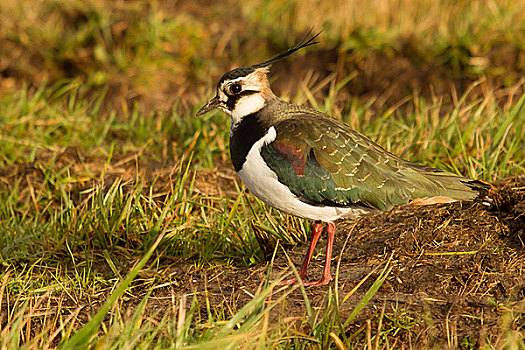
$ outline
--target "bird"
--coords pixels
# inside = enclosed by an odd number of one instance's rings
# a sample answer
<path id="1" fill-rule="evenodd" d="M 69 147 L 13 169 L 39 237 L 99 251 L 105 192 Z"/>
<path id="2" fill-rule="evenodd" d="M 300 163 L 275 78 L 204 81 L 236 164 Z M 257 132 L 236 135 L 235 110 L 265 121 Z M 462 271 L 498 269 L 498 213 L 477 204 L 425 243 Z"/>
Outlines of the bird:
<path id="1" fill-rule="evenodd" d="M 273 57 L 257 64 L 235 68 L 222 75 L 216 87 L 216 95 L 197 112 L 197 117 L 218 108 L 230 116 L 229 145 L 231 161 L 235 170 L 250 192 L 265 203 L 281 211 L 313 222 L 311 241 L 298 275 L 304 286 L 323 286 L 330 282 L 332 253 L 337 219 L 354 219 L 360 216 L 388 211 L 395 206 L 407 204 L 422 205 L 470 200 L 486 197 L 489 185 L 481 181 L 467 178 L 442 170 L 407 161 L 389 152 L 342 121 L 312 108 L 287 102 L 276 96 L 271 89 L 268 76 L 272 65 L 299 50 L 318 43 L 316 39 L 321 34 L 312 35 L 310 30 L 302 40 Z M 316 245 L 326 228 L 327 237 L 324 268 L 321 280 L 307 280 L 307 270 Z M 281 282 L 285 284 L 300 283 L 296 277 Z"/>

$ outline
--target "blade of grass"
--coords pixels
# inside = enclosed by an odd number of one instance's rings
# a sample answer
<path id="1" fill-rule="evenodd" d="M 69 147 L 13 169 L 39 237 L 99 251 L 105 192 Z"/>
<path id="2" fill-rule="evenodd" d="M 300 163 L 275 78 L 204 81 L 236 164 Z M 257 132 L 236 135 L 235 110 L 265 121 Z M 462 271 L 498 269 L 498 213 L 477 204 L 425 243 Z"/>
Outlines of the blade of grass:
<path id="1" fill-rule="evenodd" d="M 139 272 L 147 262 L 157 247 L 164 237 L 164 232 L 159 235 L 157 239 L 145 254 L 141 260 L 131 270 L 127 276 L 109 297 L 92 319 L 87 323 L 60 347 L 62 349 L 75 349 L 87 347 L 91 338 L 96 334 L 105 316 L 118 299 L 125 291 Z"/>

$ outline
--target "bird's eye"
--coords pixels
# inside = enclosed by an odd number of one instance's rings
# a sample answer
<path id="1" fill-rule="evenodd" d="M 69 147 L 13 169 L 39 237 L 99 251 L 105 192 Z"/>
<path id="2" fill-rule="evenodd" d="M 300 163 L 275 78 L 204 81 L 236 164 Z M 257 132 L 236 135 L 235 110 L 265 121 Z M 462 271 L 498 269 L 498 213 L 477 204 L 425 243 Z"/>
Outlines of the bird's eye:
<path id="1" fill-rule="evenodd" d="M 242 88 L 241 84 L 235 83 L 230 85 L 229 84 L 228 90 L 233 94 L 237 94 L 241 92 Z"/>

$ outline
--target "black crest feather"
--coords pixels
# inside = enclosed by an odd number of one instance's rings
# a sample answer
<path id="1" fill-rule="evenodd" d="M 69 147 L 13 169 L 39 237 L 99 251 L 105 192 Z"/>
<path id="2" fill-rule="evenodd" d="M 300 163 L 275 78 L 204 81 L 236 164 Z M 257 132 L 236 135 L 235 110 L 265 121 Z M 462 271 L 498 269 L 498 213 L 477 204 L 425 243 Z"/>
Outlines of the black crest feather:
<path id="1" fill-rule="evenodd" d="M 261 63 L 251 66 L 256 69 L 270 66 L 275 63 L 285 58 L 295 52 L 305 47 L 313 45 L 318 43 L 318 41 L 313 41 L 321 34 L 322 30 L 313 36 L 311 36 L 312 32 L 311 28 L 301 41 L 285 50 L 273 57 Z"/>
<path id="2" fill-rule="evenodd" d="M 305 47 L 313 45 L 318 43 L 318 41 L 314 41 L 321 33 L 321 31 L 316 34 L 312 36 L 312 30 L 311 28 L 301 41 L 285 50 L 273 57 L 261 63 L 250 66 L 243 67 L 237 68 L 228 72 L 223 75 L 219 81 L 220 86 L 224 80 L 232 80 L 241 77 L 246 76 L 251 73 L 257 69 L 266 67 L 270 67 L 273 63 L 277 62 L 285 58 L 295 52 Z"/>

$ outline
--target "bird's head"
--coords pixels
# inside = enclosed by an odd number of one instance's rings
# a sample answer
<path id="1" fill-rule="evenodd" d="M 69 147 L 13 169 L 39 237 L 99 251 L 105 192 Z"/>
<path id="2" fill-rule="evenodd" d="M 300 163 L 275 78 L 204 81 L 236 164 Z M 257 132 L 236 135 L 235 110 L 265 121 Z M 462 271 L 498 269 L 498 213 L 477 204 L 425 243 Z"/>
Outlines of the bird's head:
<path id="1" fill-rule="evenodd" d="M 245 116 L 256 112 L 262 109 L 275 96 L 271 90 L 268 79 L 268 75 L 271 65 L 276 62 L 285 58 L 300 49 L 317 43 L 315 40 L 320 33 L 313 36 L 308 32 L 304 39 L 295 45 L 289 48 L 277 55 L 261 63 L 249 66 L 234 69 L 224 74 L 220 79 L 217 85 L 217 94 L 197 112 L 197 116 L 204 114 L 216 108 L 218 108 L 229 114 L 232 120 L 233 126 Z"/>

